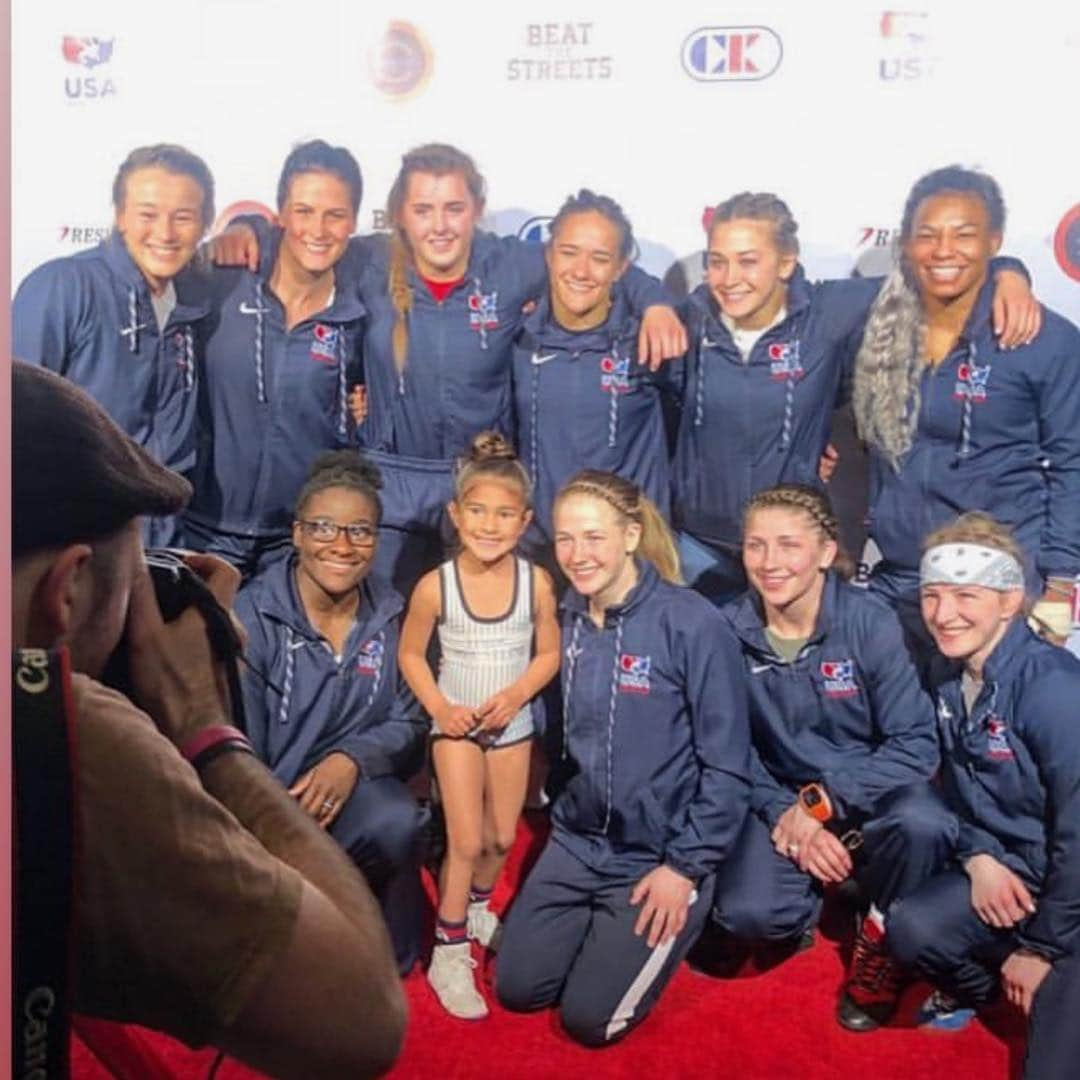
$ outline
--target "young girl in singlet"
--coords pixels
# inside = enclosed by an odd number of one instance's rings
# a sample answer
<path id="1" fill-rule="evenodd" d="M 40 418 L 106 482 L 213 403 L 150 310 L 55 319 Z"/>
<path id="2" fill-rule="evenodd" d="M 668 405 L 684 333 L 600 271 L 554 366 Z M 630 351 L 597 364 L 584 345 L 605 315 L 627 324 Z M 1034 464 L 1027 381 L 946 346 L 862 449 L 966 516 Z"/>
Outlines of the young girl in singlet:
<path id="1" fill-rule="evenodd" d="M 428 978 L 442 1005 L 453 1015 L 470 1020 L 487 1016 L 487 1007 L 475 984 L 469 940 L 494 949 L 500 925 L 487 903 L 513 840 L 526 793 L 533 725 L 529 702 L 559 671 L 559 632 L 553 587 L 548 573 L 514 554 L 516 545 L 531 520 L 529 477 L 507 443 L 493 431 L 478 435 L 459 467 L 449 513 L 459 537 L 459 553 L 420 579 L 412 595 L 401 639 L 400 670 L 432 719 L 433 760 L 447 823 L 447 852 L 440 874 L 436 941 Z M 442 658 L 437 677 L 427 662 L 428 644 L 437 625 Z"/>

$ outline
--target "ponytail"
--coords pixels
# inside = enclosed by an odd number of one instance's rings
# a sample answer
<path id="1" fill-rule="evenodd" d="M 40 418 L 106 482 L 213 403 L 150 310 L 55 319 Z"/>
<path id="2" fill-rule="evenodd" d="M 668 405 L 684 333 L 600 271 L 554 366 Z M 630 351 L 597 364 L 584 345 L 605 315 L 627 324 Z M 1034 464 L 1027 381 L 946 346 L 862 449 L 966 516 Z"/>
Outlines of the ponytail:
<path id="1" fill-rule="evenodd" d="M 587 469 L 578 473 L 565 484 L 556 496 L 555 505 L 570 495 L 584 495 L 599 499 L 611 505 L 623 523 L 634 522 L 642 529 L 637 554 L 653 566 L 663 579 L 674 584 L 683 584 L 677 545 L 671 530 L 656 506 L 637 485 L 613 473 Z"/>

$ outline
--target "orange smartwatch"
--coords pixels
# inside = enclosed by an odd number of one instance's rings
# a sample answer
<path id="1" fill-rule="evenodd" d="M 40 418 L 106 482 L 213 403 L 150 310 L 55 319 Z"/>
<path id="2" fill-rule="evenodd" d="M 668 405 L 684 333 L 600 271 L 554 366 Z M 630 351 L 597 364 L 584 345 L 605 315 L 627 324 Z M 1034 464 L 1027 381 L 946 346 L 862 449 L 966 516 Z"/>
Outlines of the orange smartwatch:
<path id="1" fill-rule="evenodd" d="M 825 823 L 831 820 L 833 816 L 832 806 L 827 793 L 823 786 L 817 783 L 809 783 L 802 787 L 798 794 L 798 804 L 809 815 L 821 823 Z"/>

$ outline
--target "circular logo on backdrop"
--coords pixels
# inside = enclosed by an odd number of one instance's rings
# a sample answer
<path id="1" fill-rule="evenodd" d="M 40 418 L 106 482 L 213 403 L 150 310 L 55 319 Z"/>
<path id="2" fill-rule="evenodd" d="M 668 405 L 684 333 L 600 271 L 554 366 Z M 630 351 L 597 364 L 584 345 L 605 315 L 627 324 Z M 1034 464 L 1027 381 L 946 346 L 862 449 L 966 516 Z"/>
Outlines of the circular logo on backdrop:
<path id="1" fill-rule="evenodd" d="M 1060 267 L 1072 279 L 1080 281 L 1080 202 L 1065 213 L 1054 235 L 1054 252 Z"/>
<path id="2" fill-rule="evenodd" d="M 215 236 L 224 231 L 235 218 L 242 215 L 259 215 L 272 224 L 277 224 L 276 214 L 264 204 L 253 200 L 242 200 L 230 204 L 219 213 L 211 228 L 209 236 Z"/>
<path id="3" fill-rule="evenodd" d="M 403 98 L 417 91 L 427 82 L 433 67 L 432 52 L 425 39 L 418 29 L 410 23 L 402 21 L 391 21 L 372 47 L 368 59 L 372 81 L 379 91 L 392 98 Z"/>
<path id="4" fill-rule="evenodd" d="M 543 244 L 547 242 L 550 237 L 550 224 L 553 218 L 545 216 L 537 216 L 529 219 L 520 227 L 517 234 L 518 238 L 527 242 Z"/>

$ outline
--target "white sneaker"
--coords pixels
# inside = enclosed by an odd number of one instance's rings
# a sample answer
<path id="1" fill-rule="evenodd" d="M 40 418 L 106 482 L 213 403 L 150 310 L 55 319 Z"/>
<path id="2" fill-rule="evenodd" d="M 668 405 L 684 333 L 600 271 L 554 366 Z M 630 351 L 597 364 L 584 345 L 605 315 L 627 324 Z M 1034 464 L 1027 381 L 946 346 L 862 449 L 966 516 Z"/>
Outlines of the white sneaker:
<path id="1" fill-rule="evenodd" d="M 469 903 L 467 911 L 467 934 L 469 939 L 474 941 L 493 952 L 497 951 L 501 939 L 502 925 L 498 916 L 490 910 L 487 901 Z"/>
<path id="2" fill-rule="evenodd" d="M 488 1016 L 488 1007 L 476 987 L 473 971 L 477 962 L 471 957 L 469 942 L 458 944 L 435 944 L 427 976 L 429 983 L 447 1012 L 460 1019 L 479 1019 Z"/>

